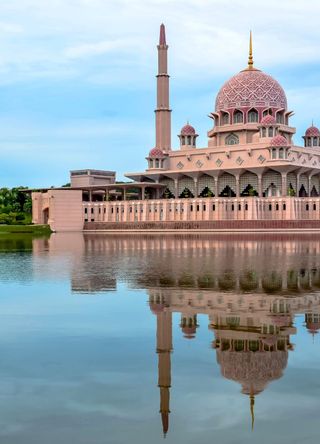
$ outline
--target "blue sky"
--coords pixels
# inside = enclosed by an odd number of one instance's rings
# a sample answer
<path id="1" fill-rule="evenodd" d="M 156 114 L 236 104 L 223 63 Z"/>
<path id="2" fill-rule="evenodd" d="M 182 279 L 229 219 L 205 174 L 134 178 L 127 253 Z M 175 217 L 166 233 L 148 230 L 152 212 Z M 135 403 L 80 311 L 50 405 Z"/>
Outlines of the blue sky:
<path id="1" fill-rule="evenodd" d="M 161 21 L 166 24 L 171 80 L 172 136 L 174 147 L 178 146 L 176 135 L 188 118 L 200 134 L 198 146 L 206 146 L 206 133 L 212 122 L 207 116 L 213 110 L 215 97 L 222 83 L 246 65 L 249 29 L 253 29 L 255 65 L 276 78 L 286 91 L 290 109 L 296 111 L 291 123 L 298 128 L 295 143 L 300 144 L 302 134 L 313 118 L 320 127 L 320 112 L 318 106 L 320 95 L 319 75 L 320 69 L 320 29 L 318 25 L 320 2 L 311 0 L 306 3 L 293 0 L 258 2 L 251 0 L 234 0 L 228 3 L 223 0 L 62 0 L 0 0 L 0 186 L 58 186 L 67 182 L 69 169 L 96 168 L 116 170 L 120 180 L 125 172 L 145 170 L 145 157 L 154 144 L 155 79 L 157 58 L 156 46 Z"/>

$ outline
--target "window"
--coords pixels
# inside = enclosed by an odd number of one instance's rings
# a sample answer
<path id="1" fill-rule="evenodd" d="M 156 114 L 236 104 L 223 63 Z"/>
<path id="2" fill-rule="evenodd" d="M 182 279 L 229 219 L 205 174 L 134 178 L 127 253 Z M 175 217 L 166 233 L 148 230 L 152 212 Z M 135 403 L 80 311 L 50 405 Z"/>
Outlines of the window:
<path id="1" fill-rule="evenodd" d="M 272 151 L 272 159 L 276 159 L 277 157 L 277 152 L 276 148 L 273 148 Z"/>
<path id="2" fill-rule="evenodd" d="M 248 114 L 248 122 L 250 123 L 254 123 L 258 122 L 258 112 L 255 110 L 251 110 Z"/>
<path id="3" fill-rule="evenodd" d="M 155 162 L 155 167 L 158 168 L 159 168 L 159 162 L 158 158 Z"/>
<path id="4" fill-rule="evenodd" d="M 307 212 L 308 210 L 309 212 L 309 204 L 306 204 L 306 208 L 305 206 Z"/>
<path id="5" fill-rule="evenodd" d="M 185 136 L 181 136 L 181 141 L 182 145 L 185 145 Z"/>
<path id="6" fill-rule="evenodd" d="M 245 211 L 248 211 L 248 204 L 245 204 Z"/>
<path id="7" fill-rule="evenodd" d="M 228 135 L 225 139 L 225 144 L 228 145 L 234 145 L 239 144 L 239 140 L 238 136 L 234 134 L 232 134 Z"/>
<path id="8" fill-rule="evenodd" d="M 310 147 L 311 147 L 311 139 L 312 138 L 308 137 L 307 142 L 307 146 Z"/>
<path id="9" fill-rule="evenodd" d="M 316 204 L 313 204 L 313 209 L 315 212 L 316 208 Z"/>
<path id="10" fill-rule="evenodd" d="M 279 113 L 277 113 L 276 118 L 276 122 L 279 123 L 283 123 L 283 114 Z"/>
<path id="11" fill-rule="evenodd" d="M 198 204 L 197 207 L 197 212 L 200 210 L 200 206 Z"/>
<path id="12" fill-rule="evenodd" d="M 277 208 L 275 208 L 277 212 L 278 210 L 279 212 L 279 204 L 277 203 L 275 207 Z"/>
<path id="13" fill-rule="evenodd" d="M 190 205 L 190 212 L 193 212 L 193 205 Z"/>
<path id="14" fill-rule="evenodd" d="M 274 132 L 273 131 L 273 127 L 269 127 L 268 130 L 268 137 L 273 137 Z"/>
<path id="15" fill-rule="evenodd" d="M 262 137 L 266 137 L 266 128 L 262 128 Z"/>
<path id="16" fill-rule="evenodd" d="M 215 210 L 215 204 L 213 204 L 212 209 L 214 212 Z"/>
<path id="17" fill-rule="evenodd" d="M 238 110 L 234 112 L 233 119 L 233 123 L 235 124 L 242 123 L 243 121 L 243 113 L 240 111 Z"/>
<path id="18" fill-rule="evenodd" d="M 284 152 L 283 148 L 280 148 L 279 151 L 279 159 L 283 159 L 284 157 Z"/>
<path id="19" fill-rule="evenodd" d="M 85 214 L 89 213 L 88 212 L 88 208 L 85 208 L 84 211 Z"/>
<path id="20" fill-rule="evenodd" d="M 191 145 L 191 136 L 187 136 L 187 144 L 190 145 Z"/>
<path id="21" fill-rule="evenodd" d="M 283 211 L 287 210 L 286 209 L 286 204 L 284 202 L 283 207 Z"/>
<path id="22" fill-rule="evenodd" d="M 272 211 L 272 206 L 273 205 L 269 204 L 269 211 Z"/>
<path id="23" fill-rule="evenodd" d="M 204 203 L 203 207 L 203 211 L 206 211 L 206 205 Z"/>
<path id="24" fill-rule="evenodd" d="M 238 210 L 241 211 L 241 204 L 238 205 Z"/>
<path id="25" fill-rule="evenodd" d="M 91 214 L 95 213 L 94 212 L 94 208 L 91 208 Z"/>
<path id="26" fill-rule="evenodd" d="M 314 137 L 313 140 L 313 146 L 317 146 L 317 137 Z"/>
<path id="27" fill-rule="evenodd" d="M 222 125 L 230 124 L 229 123 L 229 114 L 227 113 L 223 113 L 222 116 Z"/>

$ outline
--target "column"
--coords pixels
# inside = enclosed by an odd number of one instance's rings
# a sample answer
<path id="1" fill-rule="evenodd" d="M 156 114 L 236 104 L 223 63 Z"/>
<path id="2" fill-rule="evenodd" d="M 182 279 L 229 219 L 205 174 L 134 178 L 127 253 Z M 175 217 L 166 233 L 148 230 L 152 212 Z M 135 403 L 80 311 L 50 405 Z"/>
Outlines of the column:
<path id="1" fill-rule="evenodd" d="M 260 198 L 263 197 L 262 179 L 262 175 L 258 174 L 258 193 Z"/>
<path id="2" fill-rule="evenodd" d="M 282 180 L 282 197 L 286 197 L 287 195 L 287 172 L 285 172 L 281 174 Z"/>
<path id="3" fill-rule="evenodd" d="M 194 177 L 194 181 L 195 197 L 197 198 L 199 193 L 198 192 L 198 178 Z"/>
<path id="4" fill-rule="evenodd" d="M 236 180 L 236 197 L 239 198 L 240 196 L 240 176 L 238 175 L 235 176 Z"/>
<path id="5" fill-rule="evenodd" d="M 174 179 L 175 193 L 175 197 L 177 200 L 178 196 L 178 179 Z"/>

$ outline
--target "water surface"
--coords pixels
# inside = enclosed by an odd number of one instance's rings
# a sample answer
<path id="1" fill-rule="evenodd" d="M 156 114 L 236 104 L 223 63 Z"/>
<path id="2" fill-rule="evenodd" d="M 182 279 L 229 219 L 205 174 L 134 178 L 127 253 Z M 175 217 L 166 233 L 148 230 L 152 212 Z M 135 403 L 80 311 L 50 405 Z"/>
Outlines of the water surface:
<path id="1" fill-rule="evenodd" d="M 320 327 L 320 237 L 316 235 L 287 236 L 237 235 L 160 236 L 136 235 L 111 235 L 53 234 L 49 239 L 0 236 L 0 442 L 6 444 L 68 444 L 73 441 L 82 444 L 163 443 L 199 443 L 314 443 L 318 438 L 318 414 L 320 403 L 320 345 L 318 332 Z"/>

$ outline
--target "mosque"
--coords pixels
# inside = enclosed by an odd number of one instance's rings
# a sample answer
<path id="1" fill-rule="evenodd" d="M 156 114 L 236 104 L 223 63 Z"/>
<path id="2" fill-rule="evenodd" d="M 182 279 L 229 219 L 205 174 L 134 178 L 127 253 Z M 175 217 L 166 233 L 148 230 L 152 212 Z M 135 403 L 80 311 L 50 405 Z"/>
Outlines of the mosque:
<path id="1" fill-rule="evenodd" d="M 248 64 L 245 68 L 225 82 L 217 94 L 214 109 L 209 115 L 212 123 L 207 135 L 209 143 L 204 147 L 197 147 L 197 130 L 189 123 L 185 124 L 178 135 L 179 149 L 173 149 L 171 138 L 171 111 L 169 97 L 168 51 L 164 24 L 161 24 L 158 48 L 157 102 L 155 113 L 155 145 L 146 156 L 146 169 L 141 172 L 126 173 L 129 183 L 117 183 L 115 173 L 111 171 L 85 169 L 71 172 L 71 186 L 67 188 L 42 189 L 33 191 L 33 223 L 38 224 L 49 223 L 53 230 L 60 231 L 148 229 L 165 230 L 234 230 L 257 230 L 320 229 L 320 130 L 313 125 L 307 129 L 303 138 L 303 146 L 296 145 L 293 139 L 296 129 L 289 125 L 293 112 L 288 108 L 286 95 L 282 87 L 275 79 L 254 66 L 251 34 L 250 38 Z"/>

